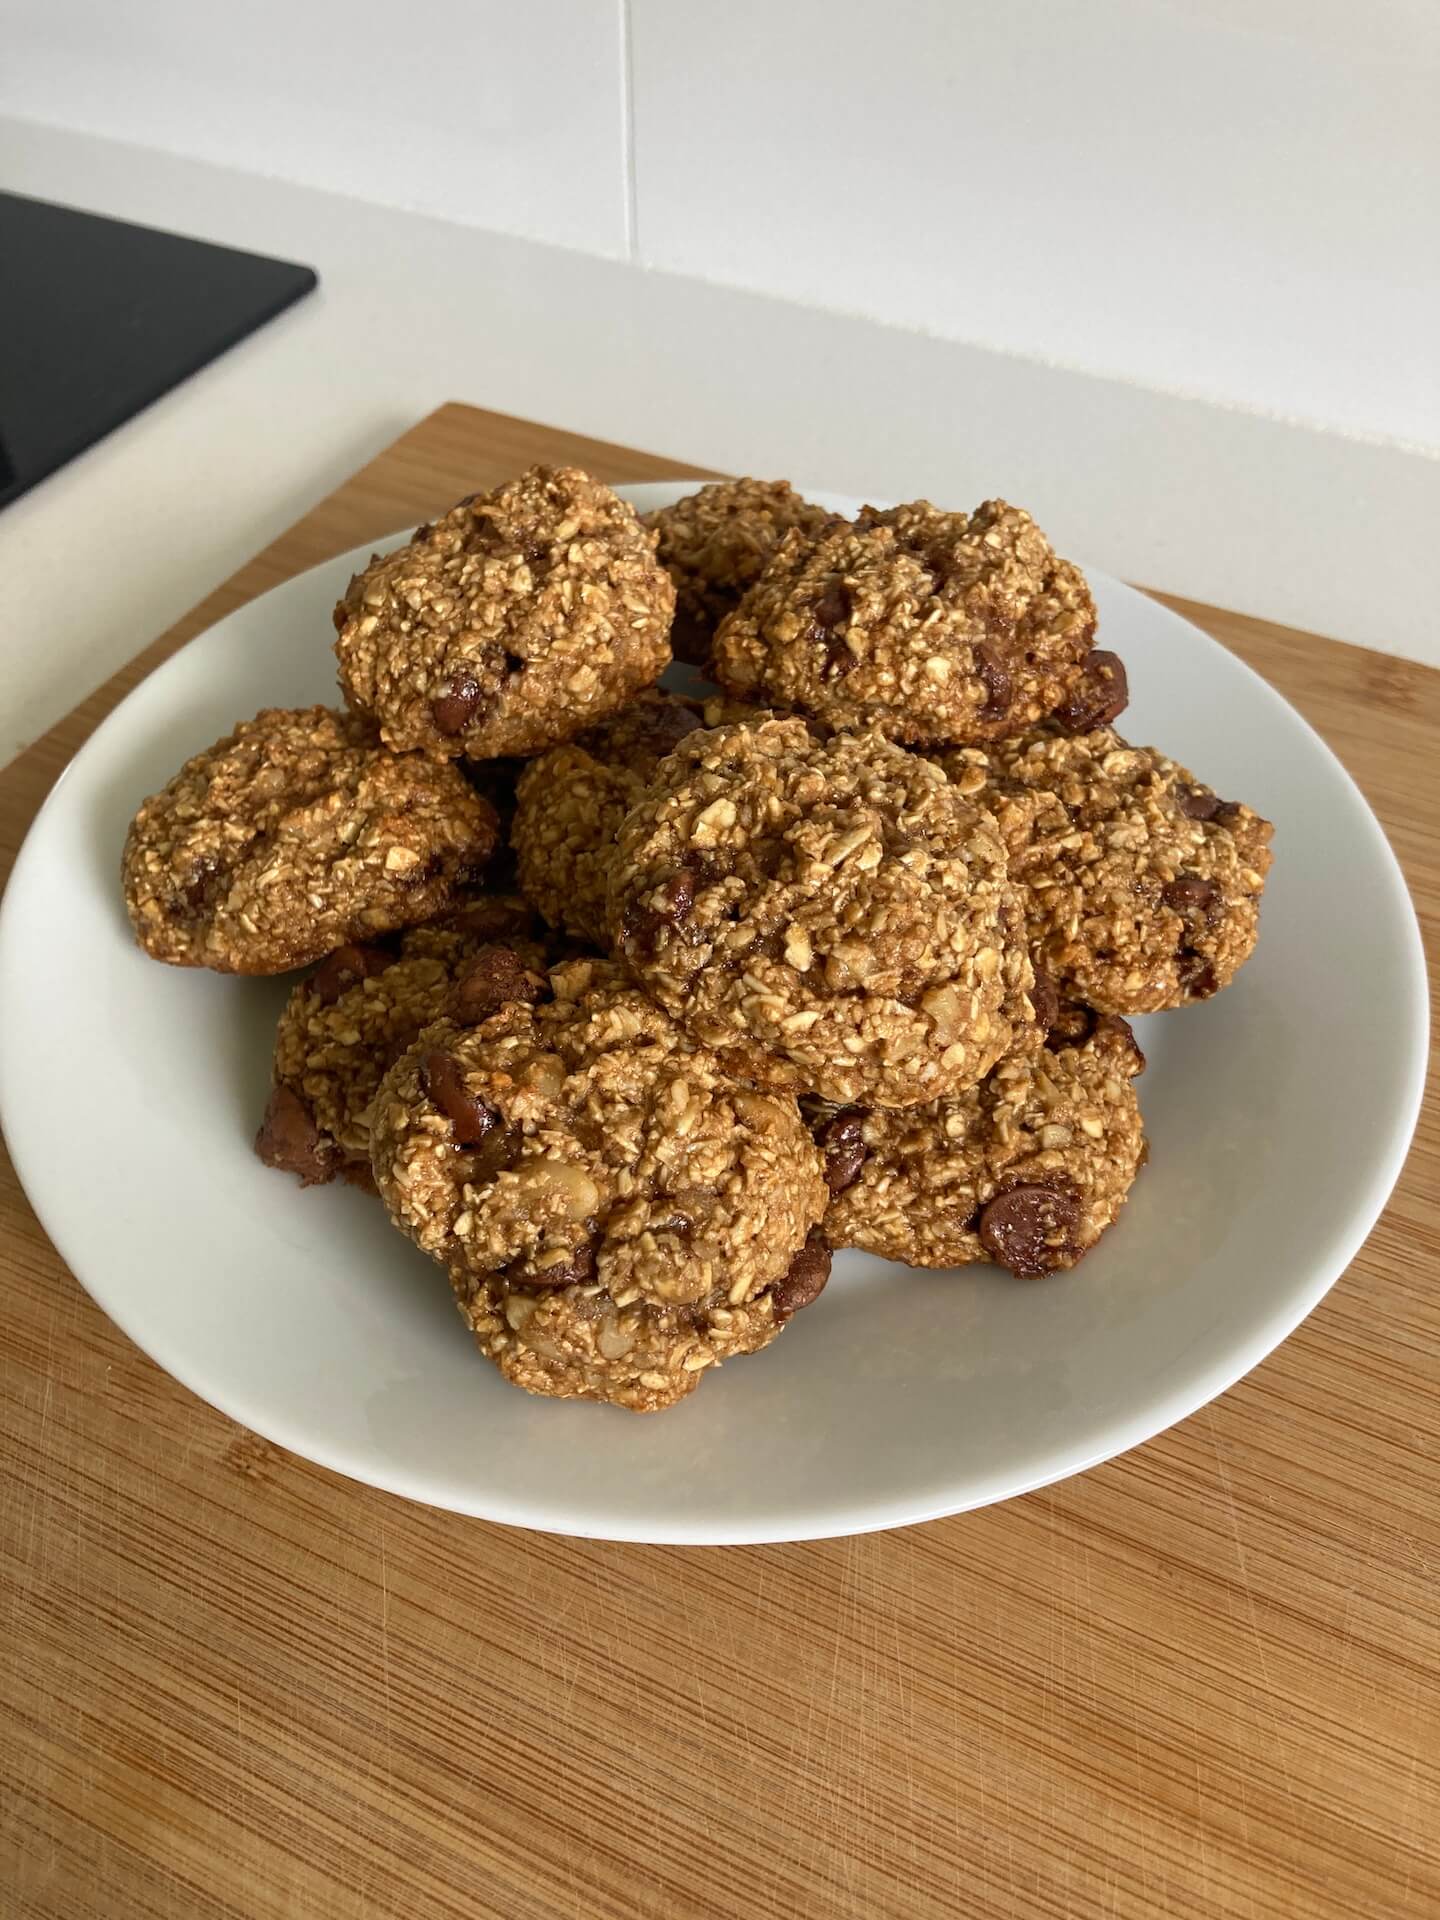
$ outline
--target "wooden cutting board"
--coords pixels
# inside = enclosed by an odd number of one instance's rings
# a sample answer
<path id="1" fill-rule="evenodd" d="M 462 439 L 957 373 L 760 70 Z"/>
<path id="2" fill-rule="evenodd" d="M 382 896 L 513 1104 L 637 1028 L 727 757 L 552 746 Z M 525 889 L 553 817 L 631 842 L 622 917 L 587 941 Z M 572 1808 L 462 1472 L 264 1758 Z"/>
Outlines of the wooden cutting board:
<path id="1" fill-rule="evenodd" d="M 6 1167 L 0 1189 L 2 1704 L 0 1723 L 0 1914 L 104 1920 L 390 1920 L 772 1920 L 1001 1920 L 1434 1915 L 1440 1911 L 1440 1135 L 1432 1094 L 1405 1177 L 1364 1251 L 1311 1320 L 1244 1383 L 1164 1437 L 1090 1474 L 997 1508 L 897 1533 L 822 1544 L 719 1550 L 656 1549 L 541 1538 L 410 1505 L 290 1457 L 194 1400 L 125 1341 L 61 1266 Z M 0 853 L 5 869 L 48 786 L 99 719 L 149 668 L 216 618 L 289 575 L 541 460 L 576 459 L 610 480 L 660 477 L 675 463 L 452 405 L 386 450 L 0 776 Z M 1211 609 L 1180 606 L 1281 688 L 1330 740 L 1384 819 L 1432 936 L 1440 916 L 1440 673 Z M 76 1180 L 84 1180 L 84 1089 L 76 1089 Z"/>

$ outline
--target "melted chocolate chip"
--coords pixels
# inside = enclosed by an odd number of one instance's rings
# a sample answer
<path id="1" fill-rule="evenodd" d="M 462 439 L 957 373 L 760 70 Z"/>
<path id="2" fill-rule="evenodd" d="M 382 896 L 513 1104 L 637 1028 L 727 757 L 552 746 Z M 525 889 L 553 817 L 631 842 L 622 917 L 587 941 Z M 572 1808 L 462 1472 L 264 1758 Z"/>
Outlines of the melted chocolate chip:
<path id="1" fill-rule="evenodd" d="M 981 642 L 975 648 L 976 674 L 985 690 L 985 699 L 978 718 L 985 720 L 999 719 L 1009 711 L 1012 695 L 1011 675 L 997 654 L 988 644 Z"/>
<path id="2" fill-rule="evenodd" d="M 843 580 L 837 577 L 828 582 L 812 611 L 812 617 L 816 625 L 824 631 L 829 631 L 843 624 L 849 619 L 852 609 L 852 598 L 850 590 Z"/>
<path id="3" fill-rule="evenodd" d="M 554 1289 L 585 1284 L 593 1280 L 596 1272 L 596 1255 L 593 1240 L 588 1240 L 571 1250 L 566 1259 L 541 1266 L 533 1266 L 516 1261 L 506 1272 L 506 1278 L 517 1285 L 532 1289 Z"/>
<path id="4" fill-rule="evenodd" d="M 266 1165 L 296 1175 L 303 1186 L 325 1183 L 334 1173 L 333 1155 L 322 1139 L 309 1106 L 289 1087 L 277 1084 L 272 1090 L 262 1123 L 254 1143 L 255 1152 Z"/>
<path id="5" fill-rule="evenodd" d="M 824 1289 L 830 1275 L 832 1257 L 830 1248 L 818 1230 L 812 1230 L 784 1276 L 773 1285 L 771 1293 L 775 1316 L 779 1320 L 787 1320 L 795 1313 L 812 1303 Z"/>
<path id="6" fill-rule="evenodd" d="M 858 1178 L 868 1154 L 868 1149 L 863 1136 L 865 1109 L 850 1106 L 834 1114 L 816 1133 L 816 1141 L 825 1157 L 825 1177 L 832 1197 L 846 1191 Z"/>
<path id="7" fill-rule="evenodd" d="M 541 977 L 527 969 L 513 949 L 502 945 L 490 945 L 480 949 L 457 984 L 452 998 L 451 1011 L 455 1019 L 464 1025 L 476 1025 L 511 1002 L 520 1001 L 533 1005 L 541 996 L 545 984 Z"/>
<path id="8" fill-rule="evenodd" d="M 481 703 L 482 695 L 479 683 L 470 672 L 461 671 L 453 675 L 442 693 L 433 700 L 431 710 L 435 725 L 439 731 L 449 737 L 459 736 L 468 729 Z"/>
<path id="9" fill-rule="evenodd" d="M 1218 985 L 1213 966 L 1209 960 L 1188 945 L 1182 945 L 1178 952 L 1178 973 L 1180 986 L 1189 997 L 1197 999 L 1207 999 L 1215 994 Z"/>
<path id="10" fill-rule="evenodd" d="M 1223 804 L 1217 795 L 1207 789 L 1193 785 L 1177 784 L 1175 794 L 1180 811 L 1185 817 L 1204 822 L 1213 819 Z"/>
<path id="11" fill-rule="evenodd" d="M 468 1089 L 461 1063 L 453 1056 L 437 1050 L 426 1054 L 422 1064 L 422 1081 L 427 1095 L 450 1121 L 457 1144 L 468 1147 L 478 1146 L 498 1123 L 500 1116 L 486 1101 Z"/>
<path id="12" fill-rule="evenodd" d="M 1060 1015 L 1060 997 L 1058 987 L 1051 977 L 1037 968 L 1035 972 L 1034 983 L 1029 995 L 1034 1011 L 1037 1024 L 1048 1032 L 1055 1027 Z"/>
<path id="13" fill-rule="evenodd" d="M 1094 649 L 1087 657 L 1080 682 L 1052 717 L 1067 732 L 1077 734 L 1091 732 L 1114 721 L 1128 704 L 1128 679 L 1123 662 L 1117 654 L 1105 649 Z"/>
<path id="14" fill-rule="evenodd" d="M 849 622 L 853 605 L 851 591 L 843 581 L 837 577 L 829 581 L 812 610 L 812 633 L 826 649 L 821 678 L 832 680 L 849 671 L 855 664 L 855 656 L 837 630 Z"/>
<path id="15" fill-rule="evenodd" d="M 1080 1219 L 1079 1193 L 1069 1187 L 1022 1183 L 993 1198 L 980 1212 L 978 1230 L 980 1239 L 993 1260 L 1020 1277 L 1038 1277 L 1057 1269 L 1075 1257 L 1074 1235 Z"/>
<path id="16" fill-rule="evenodd" d="M 197 863 L 190 878 L 180 891 L 180 899 L 170 904 L 171 917 L 182 918 L 189 914 L 200 914 L 211 906 L 220 891 L 222 877 L 214 859 L 204 858 Z"/>
<path id="17" fill-rule="evenodd" d="M 698 872 L 693 866 L 685 865 L 676 869 L 654 889 L 649 900 L 632 908 L 627 914 L 624 930 L 624 940 L 644 952 L 653 953 L 660 933 L 667 929 L 682 930 L 693 910 Z"/>
<path id="18" fill-rule="evenodd" d="M 1206 926 L 1213 927 L 1223 914 L 1223 895 L 1214 881 L 1196 873 L 1186 871 L 1179 874 L 1162 889 L 1162 900 L 1176 912 L 1187 918 L 1201 916 Z"/>
<path id="19" fill-rule="evenodd" d="M 384 971 L 391 963 L 394 956 L 380 948 L 348 944 L 335 950 L 322 961 L 308 982 L 309 993 L 324 1006 L 333 1005 L 345 992 L 365 979 Z"/>

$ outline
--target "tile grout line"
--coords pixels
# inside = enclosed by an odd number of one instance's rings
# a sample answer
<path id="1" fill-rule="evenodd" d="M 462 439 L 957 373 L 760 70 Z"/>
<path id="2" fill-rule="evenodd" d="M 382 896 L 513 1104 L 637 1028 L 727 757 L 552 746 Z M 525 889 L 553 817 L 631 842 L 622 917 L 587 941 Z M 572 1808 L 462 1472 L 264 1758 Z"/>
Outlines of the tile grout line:
<path id="1" fill-rule="evenodd" d="M 635 159 L 635 113 L 631 0 L 618 0 L 620 47 L 622 112 L 622 158 L 625 177 L 624 231 L 627 257 L 632 264 L 641 264 L 638 227 L 638 188 Z"/>

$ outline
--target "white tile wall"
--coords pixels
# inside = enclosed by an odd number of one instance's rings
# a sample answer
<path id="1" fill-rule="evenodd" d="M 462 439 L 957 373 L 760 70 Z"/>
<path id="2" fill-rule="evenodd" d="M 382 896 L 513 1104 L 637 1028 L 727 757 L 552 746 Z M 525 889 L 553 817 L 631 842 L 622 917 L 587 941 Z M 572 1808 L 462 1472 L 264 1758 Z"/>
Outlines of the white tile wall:
<path id="1" fill-rule="evenodd" d="M 625 251 L 627 190 L 623 103 L 622 19 L 618 0 L 425 0 L 409 7 L 379 0 L 245 0 L 241 6 L 205 0 L 4 0 L 0 8 L 0 111 L 507 232 L 615 256 Z"/>
<path id="2" fill-rule="evenodd" d="M 646 263 L 1328 427 L 1440 447 L 1440 8 L 1425 0 L 1065 0 L 905 0 L 887 7 L 870 0 L 630 0 L 638 247 Z"/>

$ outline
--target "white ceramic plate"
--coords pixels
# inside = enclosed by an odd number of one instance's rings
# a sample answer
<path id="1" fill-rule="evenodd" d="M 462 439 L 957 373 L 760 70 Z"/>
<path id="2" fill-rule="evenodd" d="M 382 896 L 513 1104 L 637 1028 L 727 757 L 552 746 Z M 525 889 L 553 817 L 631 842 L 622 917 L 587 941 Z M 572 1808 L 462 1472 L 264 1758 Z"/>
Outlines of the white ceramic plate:
<path id="1" fill-rule="evenodd" d="M 524 1397 L 474 1353 L 440 1272 L 386 1225 L 373 1200 L 341 1185 L 304 1193 L 251 1155 L 285 983 L 232 980 L 157 966 L 133 947 L 116 883 L 121 844 L 133 808 L 195 751 L 262 706 L 334 698 L 329 610 L 368 548 L 317 569 L 229 616 L 149 677 L 96 732 L 59 783 L 23 847 L 0 917 L 0 1112 L 23 1183 L 56 1246 L 93 1297 L 145 1351 L 195 1392 L 267 1438 L 338 1471 L 413 1498 L 511 1524 L 617 1539 L 697 1543 L 799 1539 L 890 1527 L 992 1502 L 1068 1475 L 1157 1434 L 1241 1377 L 1312 1309 L 1361 1245 L 1397 1177 L 1419 1108 L 1426 1034 L 1423 962 L 1413 913 L 1396 863 L 1366 803 L 1324 744 L 1276 693 L 1212 640 L 1142 595 L 1092 571 L 1104 641 L 1127 660 L 1134 695 L 1122 726 L 1277 821 L 1276 866 L 1265 897 L 1259 950 L 1233 987 L 1206 1006 L 1137 1023 L 1150 1066 L 1139 1086 L 1153 1153 L 1119 1224 L 1076 1273 L 1025 1283 L 989 1268 L 926 1275 L 846 1252 L 825 1295 L 768 1352 L 730 1364 L 685 1404 L 657 1419 Z M 680 496 L 685 484 L 629 489 L 643 508 Z"/>

